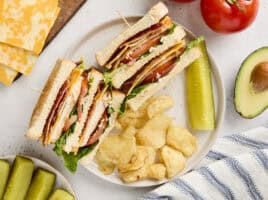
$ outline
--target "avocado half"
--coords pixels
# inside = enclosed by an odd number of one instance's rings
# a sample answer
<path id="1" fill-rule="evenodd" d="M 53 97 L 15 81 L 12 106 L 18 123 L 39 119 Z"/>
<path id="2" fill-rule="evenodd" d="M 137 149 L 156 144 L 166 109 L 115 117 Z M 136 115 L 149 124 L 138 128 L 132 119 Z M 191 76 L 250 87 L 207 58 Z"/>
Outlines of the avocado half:
<path id="1" fill-rule="evenodd" d="M 254 86 L 251 80 L 252 74 L 256 67 L 257 66 L 262 63 L 268 62 L 268 47 L 263 47 L 256 50 L 249 55 L 243 62 L 238 73 L 236 78 L 234 98 L 235 107 L 237 112 L 241 115 L 246 118 L 253 118 L 262 113 L 268 106 L 268 89 L 261 91 L 257 91 Z"/>

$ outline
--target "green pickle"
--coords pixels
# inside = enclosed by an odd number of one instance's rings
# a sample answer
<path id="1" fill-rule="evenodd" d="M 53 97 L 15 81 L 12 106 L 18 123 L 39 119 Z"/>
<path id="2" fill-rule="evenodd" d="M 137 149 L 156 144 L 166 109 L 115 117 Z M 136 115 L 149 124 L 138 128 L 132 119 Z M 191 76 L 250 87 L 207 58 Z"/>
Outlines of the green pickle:
<path id="1" fill-rule="evenodd" d="M 49 196 L 54 186 L 55 180 L 55 174 L 54 174 L 43 169 L 37 169 L 35 173 L 31 184 L 26 197 L 26 200 L 46 200 Z"/>
<path id="2" fill-rule="evenodd" d="M 210 64 L 207 52 L 206 45 L 204 38 L 200 36 L 196 41 L 192 42 L 192 46 L 199 48 L 203 55 L 186 68 L 186 85 L 187 101 L 189 120 L 192 128 L 196 130 L 215 130 L 215 113 L 213 93 Z"/>
<path id="3" fill-rule="evenodd" d="M 48 200 L 73 200 L 75 199 L 74 196 L 64 190 L 60 189 L 56 189 L 49 198 Z"/>
<path id="4" fill-rule="evenodd" d="M 0 180 L 0 199 L 2 199 L 5 189 L 7 183 L 10 170 L 10 163 L 9 165 L 8 161 L 4 160 L 0 160 L 0 177 L 1 175 Z"/>
<path id="5" fill-rule="evenodd" d="M 12 169 L 10 177 L 8 181 L 4 196 L 3 196 L 2 200 L 24 200 L 31 182 L 32 175 L 34 170 L 34 163 L 30 160 L 26 158 L 19 156 L 17 156 L 13 165 L 13 169 Z"/>

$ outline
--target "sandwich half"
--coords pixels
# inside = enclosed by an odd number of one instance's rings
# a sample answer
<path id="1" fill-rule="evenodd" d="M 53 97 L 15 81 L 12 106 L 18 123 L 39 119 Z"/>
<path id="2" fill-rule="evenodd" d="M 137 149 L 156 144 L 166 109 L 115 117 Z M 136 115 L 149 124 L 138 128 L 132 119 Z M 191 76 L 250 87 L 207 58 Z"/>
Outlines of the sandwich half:
<path id="1" fill-rule="evenodd" d="M 74 172 L 77 166 L 77 162 L 83 157 L 87 160 L 93 158 L 95 153 L 102 138 L 106 136 L 113 127 L 117 113 L 112 111 L 118 110 L 125 97 L 124 93 L 110 89 L 104 84 L 103 74 L 94 68 L 86 69 L 84 62 L 76 63 L 69 60 L 59 60 L 51 74 L 34 110 L 30 122 L 29 127 L 25 135 L 29 138 L 37 140 L 41 140 L 44 145 L 55 144 L 54 150 L 56 154 L 63 157 L 65 161 L 65 165 L 70 171 Z"/>
<path id="2" fill-rule="evenodd" d="M 124 112 L 126 105 L 133 110 L 137 110 L 144 102 L 167 85 L 169 81 L 175 77 L 189 65 L 201 56 L 201 51 L 197 48 L 194 47 L 186 50 L 177 45 L 176 45 L 160 56 L 151 61 L 149 64 L 144 67 L 142 71 L 138 73 L 132 78 L 127 81 L 123 86 L 123 90 L 126 91 L 127 95 L 121 107 L 121 111 Z"/>
<path id="3" fill-rule="evenodd" d="M 118 89 L 122 86 L 124 82 L 130 78 L 135 74 L 146 64 L 152 59 L 158 56 L 165 51 L 175 45 L 183 42 L 183 39 L 186 34 L 183 28 L 173 23 L 171 19 L 167 15 L 168 11 L 166 7 L 163 3 L 158 3 L 142 18 L 135 24 L 121 33 L 109 44 L 103 50 L 96 53 L 97 62 L 102 66 L 103 66 L 110 70 L 112 86 Z"/>

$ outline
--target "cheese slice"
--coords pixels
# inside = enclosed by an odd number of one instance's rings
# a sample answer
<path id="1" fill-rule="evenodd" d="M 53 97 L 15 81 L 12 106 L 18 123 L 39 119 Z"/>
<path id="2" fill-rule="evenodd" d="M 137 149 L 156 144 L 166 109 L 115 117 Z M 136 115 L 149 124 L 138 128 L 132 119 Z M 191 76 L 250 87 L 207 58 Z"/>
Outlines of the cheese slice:
<path id="1" fill-rule="evenodd" d="M 1 0 L 0 3 L 0 42 L 4 43 L 30 51 L 36 54 L 40 53 L 44 45 L 47 36 L 58 15 L 60 11 L 57 0 Z"/>
<path id="2" fill-rule="evenodd" d="M 6 85 L 7 86 L 11 85 L 14 80 L 18 74 L 18 72 L 16 72 L 16 71 L 9 68 L 3 65 L 0 65 L 0 82 Z"/>
<path id="3" fill-rule="evenodd" d="M 30 73 L 37 59 L 37 56 L 30 52 L 23 49 L 17 48 L 6 44 L 0 43 L 0 64 L 6 66 L 14 70 L 24 74 L 27 75 Z"/>

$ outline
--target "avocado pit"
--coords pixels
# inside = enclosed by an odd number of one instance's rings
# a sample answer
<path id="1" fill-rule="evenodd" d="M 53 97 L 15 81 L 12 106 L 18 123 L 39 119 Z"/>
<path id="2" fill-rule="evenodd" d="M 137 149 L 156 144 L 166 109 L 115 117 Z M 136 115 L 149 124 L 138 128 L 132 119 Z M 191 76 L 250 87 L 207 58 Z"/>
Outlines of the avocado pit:
<path id="1" fill-rule="evenodd" d="M 267 89 L 268 89 L 268 61 L 260 63 L 258 65 L 257 64 L 251 74 L 251 81 L 253 85 L 253 89 L 257 92 L 261 92 Z"/>

